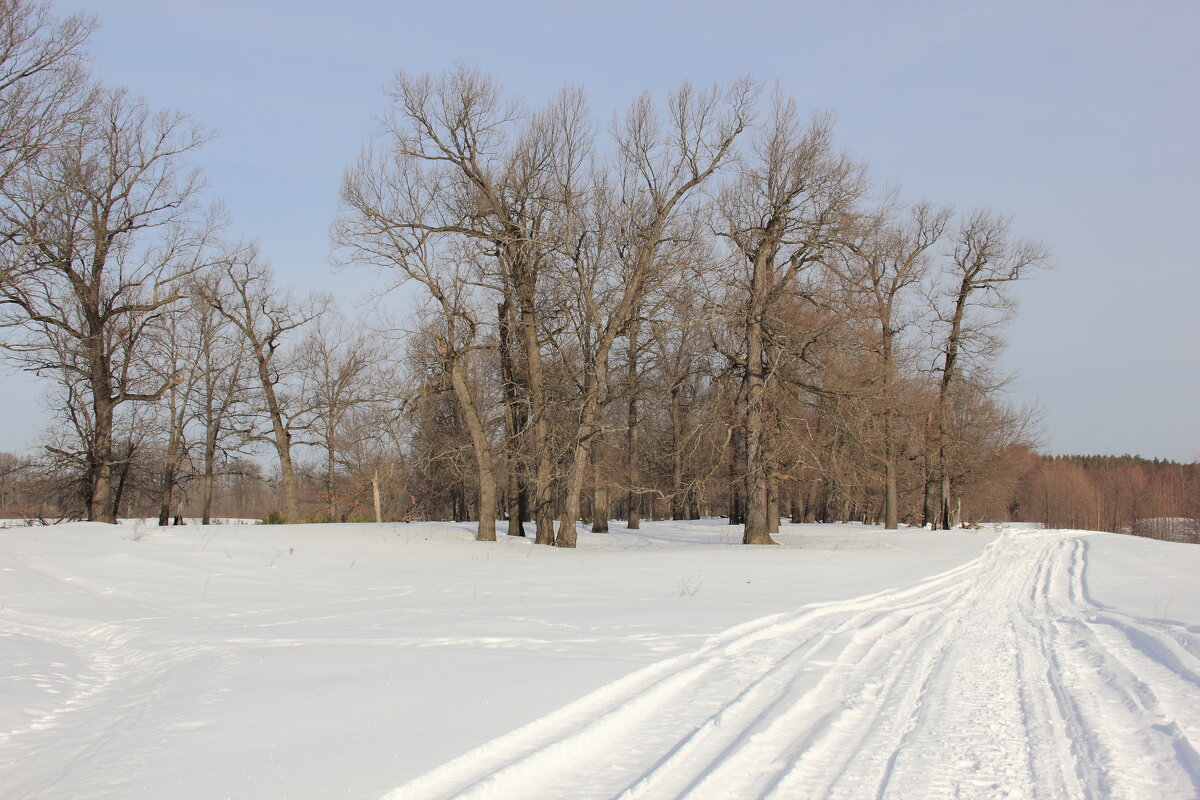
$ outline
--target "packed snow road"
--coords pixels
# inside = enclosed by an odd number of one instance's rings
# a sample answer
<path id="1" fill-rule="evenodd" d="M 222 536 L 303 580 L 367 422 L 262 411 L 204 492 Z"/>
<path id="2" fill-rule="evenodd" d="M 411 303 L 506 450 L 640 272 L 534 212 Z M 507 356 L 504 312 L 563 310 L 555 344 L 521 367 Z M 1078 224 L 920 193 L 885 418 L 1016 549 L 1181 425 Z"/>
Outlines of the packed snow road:
<path id="1" fill-rule="evenodd" d="M 1061 532 L 1008 531 L 968 564 L 906 586 L 849 600 L 816 604 L 735 627 L 711 638 L 697 650 L 647 667 L 407 783 L 387 796 L 391 800 L 450 798 L 731 798 L 914 798 L 1200 798 L 1200 628 L 1121 613 L 1092 600 L 1087 589 L 1087 536 Z"/>

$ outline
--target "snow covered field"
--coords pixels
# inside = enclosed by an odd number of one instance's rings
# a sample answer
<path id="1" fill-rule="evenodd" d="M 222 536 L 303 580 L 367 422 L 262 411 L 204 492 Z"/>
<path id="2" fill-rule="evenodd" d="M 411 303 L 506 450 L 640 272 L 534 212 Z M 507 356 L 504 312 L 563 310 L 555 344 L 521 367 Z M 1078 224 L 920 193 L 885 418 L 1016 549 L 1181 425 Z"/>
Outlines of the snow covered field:
<path id="1" fill-rule="evenodd" d="M 0 530 L 0 797 L 9 798 L 743 798 L 997 797 L 1196 798 L 1200 792 L 1200 548 L 1107 534 L 1051 531 L 893 532 L 860 526 L 785 526 L 778 549 L 738 547 L 740 528 L 708 522 L 644 524 L 644 531 L 582 536 L 575 552 L 537 547 L 522 539 L 475 544 L 467 524 L 127 527 L 82 524 Z"/>

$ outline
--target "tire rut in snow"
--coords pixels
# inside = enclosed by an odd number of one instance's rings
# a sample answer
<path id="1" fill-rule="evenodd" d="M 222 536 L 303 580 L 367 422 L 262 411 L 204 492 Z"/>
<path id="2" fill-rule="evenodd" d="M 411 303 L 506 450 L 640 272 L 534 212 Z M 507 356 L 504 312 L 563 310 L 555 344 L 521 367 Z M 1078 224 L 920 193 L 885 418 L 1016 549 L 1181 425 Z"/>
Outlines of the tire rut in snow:
<path id="1" fill-rule="evenodd" d="M 1036 617 L 1045 628 L 1043 638 L 1050 643 L 1050 683 L 1067 688 L 1057 694 L 1066 729 L 1075 734 L 1072 742 L 1083 796 L 1099 798 L 1200 797 L 1200 757 L 1196 756 L 1200 733 L 1200 659 L 1176 644 L 1157 626 L 1098 608 L 1088 598 L 1085 587 L 1086 544 L 1078 538 L 1059 540 L 1055 554 L 1062 568 L 1044 571 L 1035 593 Z"/>
<path id="2" fill-rule="evenodd" d="M 1006 533 L 972 563 L 899 589 L 756 620 L 717 635 L 695 652 L 655 664 L 417 778 L 387 796 L 409 800 L 516 797 L 657 800 L 664 798 L 897 798 L 1096 797 L 1197 796 L 1200 759 L 1196 759 L 1197 651 L 1192 642 L 1178 643 L 1180 634 L 1097 609 L 1084 592 L 1085 545 L 1078 536 L 1058 533 Z"/>
<path id="3" fill-rule="evenodd" d="M 842 693 L 856 686 L 867 695 L 884 694 L 846 675 L 852 664 L 878 664 L 896 650 L 915 651 L 905 630 L 912 624 L 926 624 L 951 604 L 979 567 L 973 563 L 904 588 L 852 600 L 818 605 L 742 625 L 713 638 L 699 651 L 649 667 L 412 781 L 389 795 L 396 798 L 503 797 L 676 797 L 695 789 L 710 792 L 714 768 L 724 767 L 726 785 L 736 797 L 764 779 L 759 750 L 794 741 L 778 727 L 803 727 L 816 716 L 831 724 L 841 715 Z M 881 680 L 889 680 L 887 670 L 879 669 Z M 810 732 L 815 739 L 822 734 L 819 726 Z"/>

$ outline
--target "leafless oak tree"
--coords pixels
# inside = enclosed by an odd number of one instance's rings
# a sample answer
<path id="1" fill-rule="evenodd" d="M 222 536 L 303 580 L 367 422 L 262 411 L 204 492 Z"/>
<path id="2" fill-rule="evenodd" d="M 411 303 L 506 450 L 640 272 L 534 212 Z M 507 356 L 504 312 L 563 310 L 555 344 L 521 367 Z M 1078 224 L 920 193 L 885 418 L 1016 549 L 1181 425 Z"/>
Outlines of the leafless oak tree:
<path id="1" fill-rule="evenodd" d="M 202 525 L 211 522 L 219 458 L 228 463 L 246 442 L 239 417 L 245 417 L 246 401 L 251 394 L 248 343 L 228 318 L 221 315 L 207 298 L 224 295 L 223 279 L 228 280 L 223 270 L 213 270 L 194 281 L 187 313 L 187 322 L 196 355 L 195 368 L 199 375 L 190 397 L 190 419 L 199 430 L 197 437 L 200 452 L 201 510 Z"/>
<path id="2" fill-rule="evenodd" d="M 443 209 L 444 175 L 423 169 L 422 160 L 404 151 L 383 153 L 367 151 L 356 169 L 347 172 L 342 189 L 343 208 L 334 227 L 334 240 L 348 250 L 351 260 L 384 268 L 397 273 L 397 283 L 414 282 L 423 286 L 436 308 L 436 319 L 425 330 L 437 342 L 438 368 L 450 384 L 470 434 L 476 463 L 479 498 L 479 524 L 477 540 L 495 541 L 498 503 L 494 453 L 485 419 L 467 378 L 466 357 L 480 345 L 478 333 L 480 326 L 473 296 L 474 268 L 470 258 L 458 236 L 456 224 L 437 224 Z"/>
<path id="3" fill-rule="evenodd" d="M 424 234 L 457 238 L 476 252 L 466 258 L 478 268 L 473 276 L 462 275 L 470 283 L 487 282 L 508 304 L 503 311 L 516 326 L 516 335 L 505 338 L 505 344 L 520 349 L 519 360 L 511 350 L 508 365 L 522 364 L 522 380 L 508 380 L 509 387 L 523 395 L 526 424 L 525 441 L 529 457 L 537 542 L 552 543 L 552 455 L 549 448 L 538 297 L 539 283 L 547 249 L 543 231 L 558 194 L 548 168 L 557 151 L 557 131 L 533 118 L 517 103 L 505 100 L 498 85 L 474 69 L 461 66 L 440 77 L 397 75 L 389 91 L 392 107 L 385 121 L 384 151 L 375 163 L 393 163 L 405 216 L 389 218 L 388 225 L 426 241 Z M 355 185 L 369 179 L 362 167 L 348 176 L 342 202 L 361 217 L 365 210 L 356 208 Z M 354 247 L 353 232 L 339 226 L 338 241 Z M 450 294 L 442 293 L 452 309 L 456 304 Z M 420 194 L 418 201 L 403 195 Z M 460 324 L 454 336 L 463 334 Z"/>
<path id="4" fill-rule="evenodd" d="M 937 208 L 927 203 L 916 204 L 905 211 L 891 193 L 875 211 L 863 215 L 848 227 L 843 249 L 845 261 L 833 260 L 830 265 L 847 289 L 856 295 L 875 332 L 871 348 L 877 368 L 872 374 L 867 391 L 879 400 L 878 421 L 881 431 L 884 478 L 884 522 L 886 530 L 898 528 L 898 466 L 897 417 L 899 400 L 897 366 L 902 333 L 917 320 L 914 302 L 932 266 L 933 248 L 939 243 L 952 214 L 949 208 Z"/>
<path id="5" fill-rule="evenodd" d="M 997 327 L 1009 318 L 1013 310 L 1013 300 L 1008 290 L 1009 285 L 1048 265 L 1049 253 L 1042 244 L 1013 238 L 1010 219 L 987 211 L 975 211 L 962 219 L 953 239 L 952 248 L 944 269 L 944 283 L 936 307 L 940 332 L 938 343 L 938 380 L 935 422 L 936 464 L 939 502 L 935 527 L 950 529 L 957 523 L 957 515 L 952 507 L 951 473 L 948 454 L 951 432 L 951 401 L 966 362 L 985 360 L 997 354 L 1000 343 L 995 334 Z"/>
<path id="6" fill-rule="evenodd" d="M 316 320 L 298 349 L 299 368 L 303 377 L 303 394 L 310 399 L 313 419 L 311 440 L 324 452 L 324 490 L 328 520 L 332 523 L 340 518 L 337 485 L 337 470 L 341 451 L 350 446 L 350 428 L 348 424 L 362 407 L 378 401 L 382 395 L 380 382 L 386 375 L 383 354 L 375 344 L 376 337 L 360 328 L 353 328 L 346 318 L 331 311 Z"/>
<path id="7" fill-rule="evenodd" d="M 281 476 L 285 521 L 297 522 L 300 518 L 297 478 L 292 449 L 297 432 L 305 430 L 311 422 L 310 401 L 297 391 L 296 364 L 285 347 L 310 323 L 324 312 L 330 302 L 326 296 L 312 296 L 299 302 L 290 293 L 275 286 L 272 270 L 260 261 L 255 247 L 242 247 L 227 255 L 221 265 L 222 281 L 206 284 L 206 301 L 238 331 L 248 354 L 265 428 L 250 427 L 244 432 L 248 438 L 269 443 L 278 457 Z"/>
<path id="8" fill-rule="evenodd" d="M 184 115 L 154 112 L 122 90 L 103 91 L 85 117 L 59 136 L 58 144 L 28 161 L 4 184 L 1 213 L 8 238 L 2 245 L 9 271 L 0 287 L 0 313 L 15 338 L 6 343 L 10 353 L 28 370 L 65 370 L 81 377 L 90 396 L 94 428 L 89 446 L 89 519 L 115 521 L 113 502 L 113 415 L 121 403 L 157 401 L 171 384 L 147 365 L 145 344 L 153 322 L 182 299 L 184 279 L 199 266 L 212 228 L 193 201 L 200 184 L 198 173 L 187 169 L 184 158 L 208 137 Z"/>
<path id="9" fill-rule="evenodd" d="M 80 13 L 59 21 L 53 17 L 49 4 L 27 0 L 0 0 L 0 185 L 4 185 L 29 161 L 37 157 L 70 126 L 79 123 L 96 92 L 89 86 L 81 49 L 96 26 L 95 20 Z"/>
<path id="10" fill-rule="evenodd" d="M 739 323 L 745 340 L 743 390 L 744 416 L 742 425 L 746 444 L 746 520 L 743 542 L 747 544 L 773 544 L 768 531 L 769 469 L 765 437 L 764 399 L 777 367 L 771 342 L 772 332 L 778 337 L 783 331 L 771 323 L 773 307 L 790 292 L 795 291 L 799 274 L 824 262 L 836 248 L 842 227 L 863 190 L 862 168 L 833 149 L 831 120 L 818 116 L 806 124 L 800 120 L 794 101 L 776 92 L 769 117 L 756 136 L 743 173 L 723 190 L 719 200 L 722 232 L 743 264 L 740 288 L 744 301 Z"/>
<path id="11" fill-rule="evenodd" d="M 661 284 L 665 275 L 680 266 L 675 252 L 679 246 L 680 216 L 699 187 L 717 172 L 731 156 L 735 141 L 750 123 L 759 87 L 745 79 L 724 90 L 697 91 L 687 83 L 668 97 L 665 118 L 660 116 L 648 94 L 631 105 L 621 126 L 615 131 L 618 153 L 618 185 L 608 192 L 602 183 L 595 188 L 595 200 L 606 205 L 593 217 L 591 250 L 571 257 L 576 299 L 581 321 L 589 329 L 581 363 L 582 382 L 565 491 L 564 511 L 554 544 L 573 548 L 576 543 L 576 521 L 590 442 L 598 433 L 599 406 L 609 383 L 609 357 L 618 336 L 629 331 L 647 294 Z M 568 241 L 587 241 L 582 230 Z"/>

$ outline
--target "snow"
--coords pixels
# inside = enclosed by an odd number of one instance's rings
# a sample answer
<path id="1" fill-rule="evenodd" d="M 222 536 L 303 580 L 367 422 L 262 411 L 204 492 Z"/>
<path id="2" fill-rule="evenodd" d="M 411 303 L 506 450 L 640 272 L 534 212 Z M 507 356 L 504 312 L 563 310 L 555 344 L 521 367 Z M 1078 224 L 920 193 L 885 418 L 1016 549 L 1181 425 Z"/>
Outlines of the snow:
<path id="1" fill-rule="evenodd" d="M 644 522 L 642 531 L 582 534 L 577 551 L 538 547 L 518 538 L 476 544 L 467 524 L 125 527 L 83 523 L 0 531 L 0 796 L 7 798 L 671 798 L 1198 797 L 1200 787 L 1200 548 L 1119 535 L 990 527 L 975 532 L 885 531 L 861 525 L 785 526 L 775 548 L 742 548 L 739 529 L 708 519 L 691 523 Z"/>

